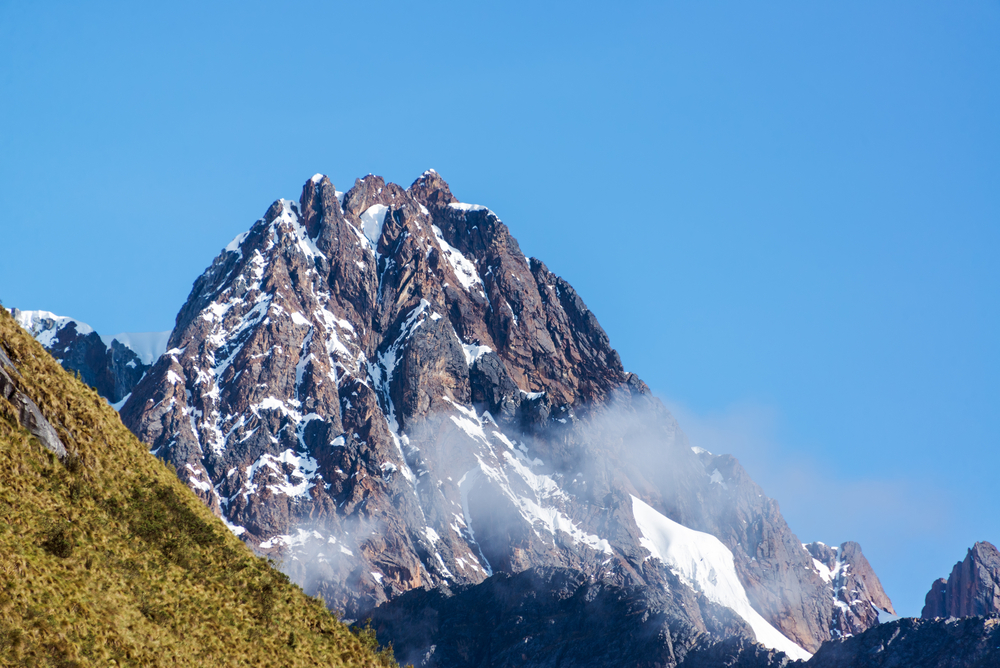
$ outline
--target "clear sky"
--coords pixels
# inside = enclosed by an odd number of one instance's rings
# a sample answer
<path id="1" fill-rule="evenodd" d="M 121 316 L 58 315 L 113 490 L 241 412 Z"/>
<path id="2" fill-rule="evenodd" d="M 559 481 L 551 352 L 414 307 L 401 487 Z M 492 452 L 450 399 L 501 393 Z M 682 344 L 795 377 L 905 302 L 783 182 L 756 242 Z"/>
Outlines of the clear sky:
<path id="1" fill-rule="evenodd" d="M 6 305 L 72 315 L 107 333 L 169 329 L 194 280 L 230 239 L 250 226 L 276 197 L 295 198 L 313 172 L 327 173 L 341 191 L 370 171 L 407 186 L 427 167 L 437 168 L 461 200 L 488 205 L 508 224 L 524 249 L 571 282 L 596 314 L 627 364 L 669 403 L 696 444 L 739 456 L 804 541 L 859 541 L 902 614 L 918 615 L 931 580 L 946 575 L 976 539 L 1000 543 L 1000 298 L 1000 1 L 878 2 L 438 3 L 89 3 L 0 1 L 0 297 Z"/>

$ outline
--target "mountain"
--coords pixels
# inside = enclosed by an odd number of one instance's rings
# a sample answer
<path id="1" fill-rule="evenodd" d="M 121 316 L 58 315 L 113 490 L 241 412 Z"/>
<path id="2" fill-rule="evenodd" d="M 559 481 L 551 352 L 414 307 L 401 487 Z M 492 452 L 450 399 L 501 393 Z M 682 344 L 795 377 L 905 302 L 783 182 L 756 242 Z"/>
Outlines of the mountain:
<path id="1" fill-rule="evenodd" d="M 66 370 L 80 373 L 82 380 L 95 389 L 112 404 L 120 404 L 164 350 L 170 332 L 144 333 L 137 334 L 125 333 L 109 337 L 101 337 L 87 324 L 69 317 L 61 316 L 45 311 L 22 311 L 15 308 L 11 312 L 16 321 L 44 346 Z"/>
<path id="2" fill-rule="evenodd" d="M 522 252 L 506 225 L 485 206 L 460 203 L 439 174 L 429 169 L 407 189 L 369 174 L 344 193 L 319 173 L 305 183 L 299 201 L 277 200 L 250 229 L 233 240 L 195 282 L 162 354 L 140 380 L 121 409 L 121 418 L 247 545 L 276 559 L 294 580 L 350 619 L 380 619 L 379 637 L 427 651 L 432 632 L 418 642 L 396 620 L 394 610 L 445 610 L 462 619 L 480 601 L 495 601 L 498 614 L 519 615 L 503 601 L 531 581 L 556 611 L 565 593 L 593 619 L 592 632 L 609 642 L 599 609 L 627 609 L 656 622 L 633 633 L 654 629 L 645 661 L 669 665 L 730 646 L 744 652 L 753 638 L 794 658 L 806 658 L 830 637 L 845 637 L 878 623 L 876 608 L 892 610 L 876 578 L 853 543 L 831 558 L 800 543 L 782 517 L 777 503 L 767 497 L 734 458 L 691 447 L 676 421 L 635 374 L 626 371 L 595 316 L 570 284 Z M 552 626 L 555 618 L 535 615 L 536 623 Z"/>
<path id="3" fill-rule="evenodd" d="M 5 311 L 0 312 L 0 665 L 37 666 L 133 665 L 142 666 L 276 665 L 392 666 L 387 653 L 376 654 L 370 636 L 355 637 L 316 599 L 308 597 L 265 560 L 254 556 L 192 493 L 125 428 L 106 400 L 61 368 Z"/>
<path id="4" fill-rule="evenodd" d="M 1000 613 L 1000 553 L 995 546 L 987 542 L 977 542 L 968 552 L 964 560 L 956 564 L 947 580 L 941 579 L 934 582 L 925 599 L 925 605 L 921 614 L 922 619 L 931 619 L 943 617 L 956 617 L 979 616 Z"/>

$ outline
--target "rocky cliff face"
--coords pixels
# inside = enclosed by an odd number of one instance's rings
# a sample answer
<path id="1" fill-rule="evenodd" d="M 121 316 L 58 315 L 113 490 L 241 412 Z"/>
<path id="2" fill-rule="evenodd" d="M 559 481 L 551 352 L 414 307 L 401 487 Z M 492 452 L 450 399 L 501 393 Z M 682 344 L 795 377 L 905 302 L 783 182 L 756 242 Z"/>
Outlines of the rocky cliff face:
<path id="1" fill-rule="evenodd" d="M 0 396 L 8 402 L 14 410 L 18 424 L 26 429 L 48 450 L 61 459 L 65 458 L 68 454 L 66 448 L 52 424 L 46 419 L 36 404 L 22 389 L 19 382 L 20 373 L 5 351 L 0 346 Z"/>
<path id="2" fill-rule="evenodd" d="M 925 599 L 925 604 L 921 616 L 924 620 L 942 617 L 962 617 L 1000 613 L 1000 551 L 989 542 L 977 542 L 968 552 L 965 559 L 955 565 L 948 580 L 940 579 L 934 582 Z"/>
<path id="3" fill-rule="evenodd" d="M 818 542 L 804 545 L 814 560 L 814 564 L 824 580 L 829 583 L 834 607 L 834 613 L 831 625 L 831 636 L 835 638 L 846 637 L 862 632 L 878 624 L 880 620 L 895 616 L 895 611 L 881 584 L 857 543 L 848 541 L 835 548 Z"/>
<path id="4" fill-rule="evenodd" d="M 115 338 L 106 341 L 88 325 L 78 320 L 44 311 L 22 311 L 17 308 L 10 310 L 17 322 L 42 344 L 66 370 L 79 373 L 82 380 L 97 390 L 99 394 L 113 404 L 119 403 L 123 400 L 151 366 L 153 354 L 148 353 L 144 356 L 125 343 Z"/>
<path id="5" fill-rule="evenodd" d="M 626 371 L 592 312 L 568 283 L 523 254 L 506 226 L 486 207 L 460 203 L 439 175 L 429 170 L 406 189 L 369 174 L 343 194 L 322 174 L 308 180 L 298 201 L 277 200 L 253 227 L 230 243 L 198 280 L 180 313 L 164 354 L 137 385 L 121 411 L 123 421 L 250 545 L 281 560 L 290 575 L 352 619 L 369 615 L 376 606 L 414 591 L 406 601 L 437 601 L 428 590 L 468 592 L 493 577 L 563 568 L 560 582 L 598 581 L 669 607 L 695 635 L 708 632 L 767 635 L 792 654 L 815 649 L 841 627 L 831 582 L 784 522 L 778 510 L 733 458 L 692 450 L 674 419 L 637 376 Z M 686 561 L 677 536 L 696 536 L 707 551 L 701 562 Z M 695 611 L 713 605 L 738 613 L 736 622 L 718 623 Z M 637 501 L 650 509 L 645 533 L 634 518 Z M 717 582 L 731 570 L 735 585 L 723 593 Z M 851 622 L 858 628 L 874 620 L 859 616 Z M 649 535 L 652 524 L 667 533 Z"/>

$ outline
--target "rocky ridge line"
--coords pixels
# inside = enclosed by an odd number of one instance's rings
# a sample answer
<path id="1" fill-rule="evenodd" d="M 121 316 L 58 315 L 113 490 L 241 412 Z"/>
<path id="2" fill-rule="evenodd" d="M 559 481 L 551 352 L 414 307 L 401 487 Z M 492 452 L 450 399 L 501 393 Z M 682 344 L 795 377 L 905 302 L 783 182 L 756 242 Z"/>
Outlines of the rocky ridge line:
<path id="1" fill-rule="evenodd" d="M 833 638 L 847 637 L 864 631 L 878 624 L 882 620 L 895 619 L 895 611 L 881 584 L 857 543 L 849 541 L 836 548 L 817 542 L 805 545 L 822 577 L 830 584 L 834 606 L 834 616 L 831 627 L 831 634 Z"/>

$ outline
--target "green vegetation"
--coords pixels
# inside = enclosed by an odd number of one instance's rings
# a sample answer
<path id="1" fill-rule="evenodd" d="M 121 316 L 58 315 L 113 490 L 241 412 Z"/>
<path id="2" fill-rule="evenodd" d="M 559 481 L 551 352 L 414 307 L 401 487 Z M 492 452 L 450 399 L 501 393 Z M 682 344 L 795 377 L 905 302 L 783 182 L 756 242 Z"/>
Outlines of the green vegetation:
<path id="1" fill-rule="evenodd" d="M 61 462 L 20 426 L 13 406 L 0 396 L 0 665 L 45 666 L 395 666 L 391 651 L 379 651 L 370 628 L 355 636 L 316 599 L 307 596 L 265 560 L 255 557 L 193 494 L 122 425 L 116 412 L 96 393 L 64 370 L 1 309 L 0 344 L 20 371 L 19 384 L 52 423 L 71 454 Z"/>

